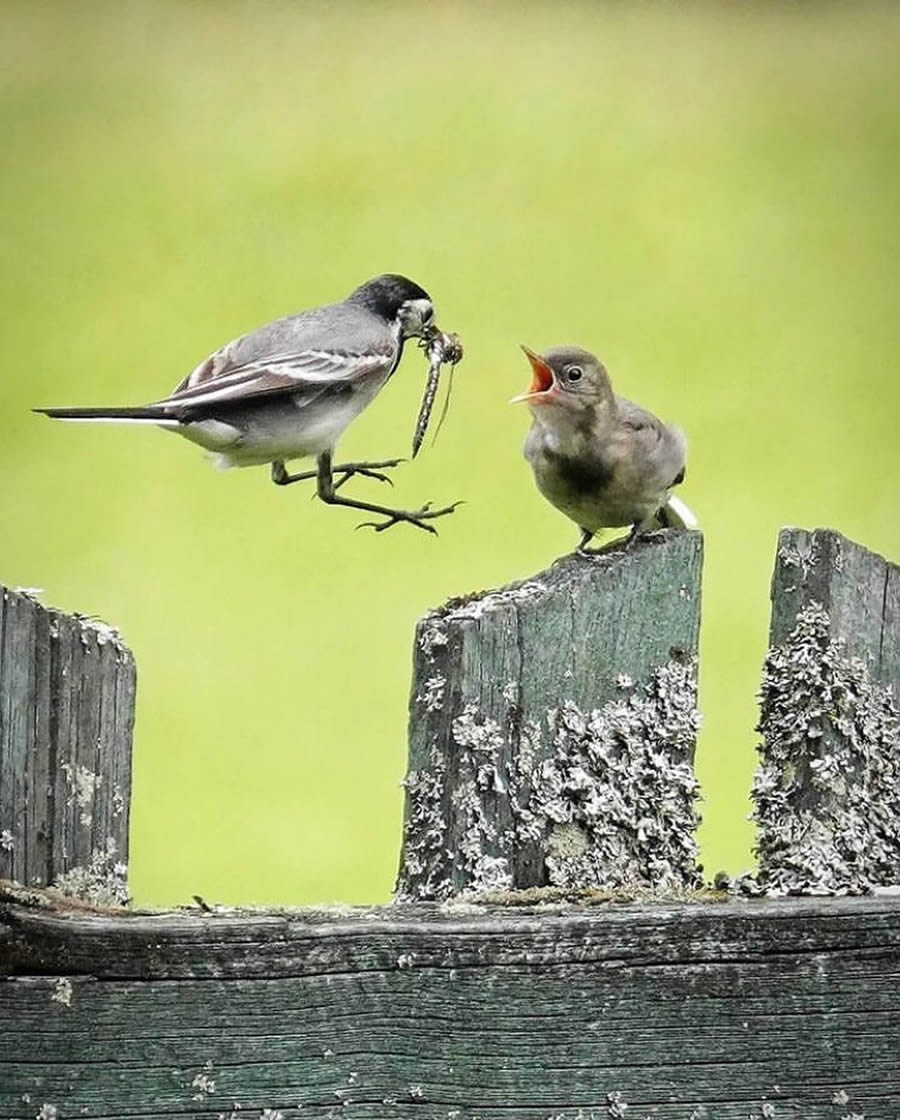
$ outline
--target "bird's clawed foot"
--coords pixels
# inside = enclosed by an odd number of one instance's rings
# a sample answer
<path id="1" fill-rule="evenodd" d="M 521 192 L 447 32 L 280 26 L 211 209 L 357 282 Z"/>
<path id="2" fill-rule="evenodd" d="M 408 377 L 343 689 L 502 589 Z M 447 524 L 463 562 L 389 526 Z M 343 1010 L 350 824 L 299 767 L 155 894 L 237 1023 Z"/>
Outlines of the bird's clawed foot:
<path id="1" fill-rule="evenodd" d="M 336 465 L 332 468 L 333 474 L 341 476 L 334 483 L 334 490 L 338 489 L 356 475 L 374 479 L 381 482 L 386 482 L 393 487 L 393 481 L 388 475 L 383 473 L 384 470 L 394 468 L 407 460 L 400 458 L 378 462 L 351 463 Z"/>
<path id="2" fill-rule="evenodd" d="M 431 509 L 431 503 L 427 503 L 419 509 L 414 511 L 405 511 L 385 509 L 381 511 L 385 516 L 386 520 L 379 522 L 361 522 L 356 528 L 371 527 L 376 532 L 381 532 L 403 522 L 411 524 L 427 532 L 437 535 L 437 530 L 427 522 L 453 513 L 463 501 L 457 501 L 447 507 L 435 510 Z"/>
<path id="3" fill-rule="evenodd" d="M 353 477 L 357 475 L 367 477 L 393 485 L 392 480 L 383 471 L 397 466 L 406 461 L 402 458 L 375 462 L 346 463 L 331 467 L 332 475 L 337 477 L 333 484 L 333 490 L 337 490 Z M 318 475 L 318 470 L 301 472 L 293 475 L 289 474 L 283 461 L 276 461 L 271 464 L 271 480 L 277 485 L 284 486 L 300 481 L 316 479 Z"/>
<path id="4" fill-rule="evenodd" d="M 595 535 L 593 531 L 582 529 L 582 536 L 575 550 L 575 554 L 587 558 L 602 556 L 614 551 L 626 552 L 630 551 L 634 544 L 643 534 L 645 530 L 640 524 L 634 524 L 627 537 L 615 539 L 597 548 L 587 548 L 588 544 Z"/>

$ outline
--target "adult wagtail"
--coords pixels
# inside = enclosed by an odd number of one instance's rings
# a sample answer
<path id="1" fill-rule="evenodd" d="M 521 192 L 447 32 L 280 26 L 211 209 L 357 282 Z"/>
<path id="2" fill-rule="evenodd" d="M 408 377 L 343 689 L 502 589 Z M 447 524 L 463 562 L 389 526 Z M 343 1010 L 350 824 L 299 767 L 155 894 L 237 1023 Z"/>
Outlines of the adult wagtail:
<path id="1" fill-rule="evenodd" d="M 375 397 L 397 368 L 407 338 L 418 337 L 427 342 L 438 335 L 432 301 L 426 291 L 404 276 L 385 273 L 357 287 L 345 300 L 278 319 L 224 345 L 198 365 L 166 398 L 141 407 L 41 408 L 34 411 L 65 420 L 147 423 L 172 430 L 212 452 L 219 468 L 271 464 L 271 477 L 278 486 L 315 477 L 321 501 L 384 516 L 387 520 L 370 524 L 378 531 L 404 521 L 434 533 L 429 521 L 453 512 L 455 507 L 401 511 L 347 497 L 336 492 L 354 474 L 389 481 L 382 472 L 403 460 L 332 465 L 333 450 L 341 434 Z M 285 462 L 313 455 L 318 469 L 289 475 Z"/>
<path id="2" fill-rule="evenodd" d="M 540 355 L 523 346 L 533 370 L 530 390 L 512 399 L 529 404 L 533 419 L 523 451 L 533 470 L 538 488 L 546 499 L 581 528 L 580 552 L 599 529 L 632 526 L 628 544 L 643 530 L 658 526 L 697 528 L 697 522 L 690 510 L 668 492 L 685 478 L 686 441 L 682 432 L 635 404 L 614 394 L 606 369 L 594 355 L 576 346 L 559 346 Z"/>

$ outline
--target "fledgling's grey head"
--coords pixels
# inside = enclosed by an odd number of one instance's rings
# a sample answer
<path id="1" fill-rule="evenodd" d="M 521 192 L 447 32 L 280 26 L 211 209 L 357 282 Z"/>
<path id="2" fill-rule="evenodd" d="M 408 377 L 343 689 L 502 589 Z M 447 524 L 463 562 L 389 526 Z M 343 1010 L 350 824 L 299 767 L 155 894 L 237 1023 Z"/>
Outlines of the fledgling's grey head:
<path id="1" fill-rule="evenodd" d="M 539 354 L 523 346 L 532 368 L 532 384 L 527 392 L 519 395 L 514 400 L 527 402 L 532 408 L 583 409 L 587 407 L 606 407 L 614 400 L 610 379 L 602 362 L 594 354 L 575 346 L 558 346 Z"/>
<path id="2" fill-rule="evenodd" d="M 434 322 L 434 308 L 430 297 L 424 289 L 406 277 L 396 274 L 384 274 L 362 284 L 351 293 L 347 302 L 360 304 L 390 323 L 399 323 L 401 338 L 424 335 Z"/>
<path id="3" fill-rule="evenodd" d="M 528 391 L 513 398 L 513 402 L 528 403 L 536 424 L 549 433 L 559 446 L 575 450 L 579 446 L 592 441 L 615 417 L 616 403 L 607 371 L 598 358 L 590 352 L 576 346 L 558 346 L 539 354 L 523 346 L 532 368 L 532 382 Z"/>

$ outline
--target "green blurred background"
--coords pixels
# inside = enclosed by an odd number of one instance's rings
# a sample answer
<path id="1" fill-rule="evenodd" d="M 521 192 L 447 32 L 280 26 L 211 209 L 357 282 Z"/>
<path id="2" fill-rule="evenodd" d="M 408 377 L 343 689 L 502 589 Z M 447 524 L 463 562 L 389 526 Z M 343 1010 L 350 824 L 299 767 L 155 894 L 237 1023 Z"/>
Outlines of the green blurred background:
<path id="1" fill-rule="evenodd" d="M 46 601 L 118 623 L 140 666 L 133 811 L 132 888 L 140 903 L 184 902 L 194 891 L 221 902 L 379 901 L 390 894 L 398 849 L 412 630 L 418 615 L 447 596 L 529 575 L 575 544 L 577 531 L 537 497 L 520 450 L 528 415 L 505 404 L 530 378 L 517 344 L 581 343 L 604 356 L 618 389 L 686 428 L 692 446 L 684 495 L 707 531 L 699 769 L 705 792 L 703 841 L 706 870 L 747 868 L 752 840 L 746 795 L 754 764 L 755 691 L 766 639 L 768 583 L 780 525 L 830 526 L 900 559 L 900 390 L 895 369 L 900 333 L 900 7 L 886 4 L 40 3 L 0 5 L 3 366 L 0 454 L 0 581 L 44 588 Z M 155 430 L 53 425 L 27 411 L 38 404 L 134 403 L 164 395 L 194 363 L 227 339 L 278 315 L 343 296 L 362 279 L 385 270 L 405 272 L 432 292 L 443 328 L 459 331 L 467 344 L 448 421 L 437 444 L 396 474 L 398 501 L 467 499 L 436 540 L 404 526 L 382 535 L 354 531 L 355 516 L 270 485 L 265 469 L 217 474 L 194 447 Z M 386 457 L 408 451 L 425 365 L 411 350 L 392 383 L 341 444 L 345 456 Z M 364 480 L 356 492 L 384 495 Z"/>

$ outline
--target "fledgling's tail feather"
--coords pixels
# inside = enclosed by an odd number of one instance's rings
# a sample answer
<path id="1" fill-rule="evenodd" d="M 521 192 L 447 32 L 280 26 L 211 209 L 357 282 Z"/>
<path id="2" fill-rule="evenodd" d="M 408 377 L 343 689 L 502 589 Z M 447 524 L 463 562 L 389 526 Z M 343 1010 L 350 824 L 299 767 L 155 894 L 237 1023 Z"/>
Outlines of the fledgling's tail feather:
<path id="1" fill-rule="evenodd" d="M 675 528 L 691 530 L 699 529 L 699 521 L 695 514 L 677 496 L 669 495 L 666 503 L 657 514 L 657 518 L 663 528 Z"/>
<path id="2" fill-rule="evenodd" d="M 91 407 L 69 408 L 36 408 L 31 411 L 55 418 L 73 421 L 106 421 L 160 423 L 168 421 L 174 425 L 178 421 L 163 407 L 150 405 L 135 407 Z"/>

